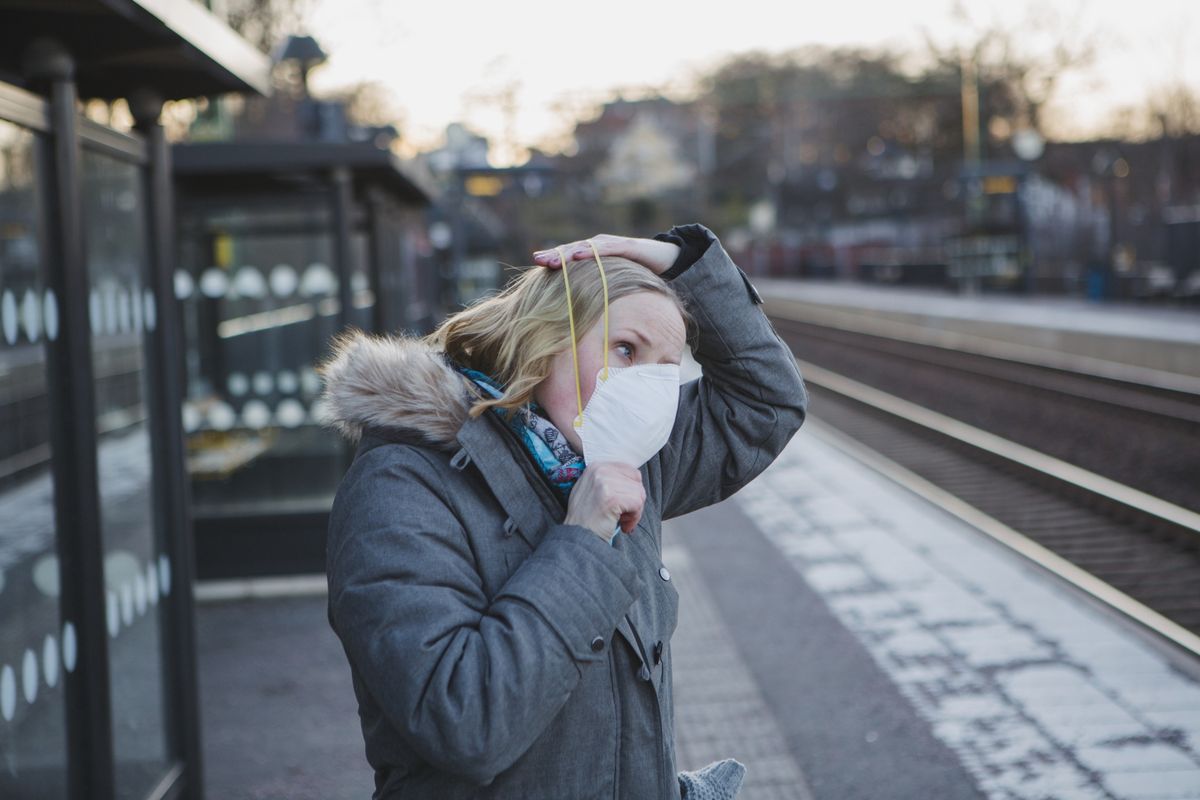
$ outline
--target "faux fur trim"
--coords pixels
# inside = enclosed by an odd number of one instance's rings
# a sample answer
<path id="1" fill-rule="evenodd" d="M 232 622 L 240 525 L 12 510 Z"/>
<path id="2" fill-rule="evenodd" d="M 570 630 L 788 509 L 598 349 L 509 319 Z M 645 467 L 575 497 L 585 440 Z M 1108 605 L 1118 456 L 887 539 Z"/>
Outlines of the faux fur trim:
<path id="1" fill-rule="evenodd" d="M 470 404 L 479 394 L 471 390 L 471 382 L 447 363 L 440 352 L 417 337 L 405 334 L 378 336 L 353 328 L 333 338 L 330 355 L 316 368 L 323 381 L 322 399 L 325 405 L 325 426 L 333 428 L 356 444 L 367 426 L 375 426 L 402 432 L 408 437 L 440 449 L 455 450 L 457 434 L 467 417 Z"/>

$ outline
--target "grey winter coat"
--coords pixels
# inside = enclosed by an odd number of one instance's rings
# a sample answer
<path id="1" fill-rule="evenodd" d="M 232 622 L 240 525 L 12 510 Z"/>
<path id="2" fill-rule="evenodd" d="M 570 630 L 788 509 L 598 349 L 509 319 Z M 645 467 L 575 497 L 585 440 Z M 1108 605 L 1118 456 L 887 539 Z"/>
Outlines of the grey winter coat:
<path id="1" fill-rule="evenodd" d="M 492 413 L 467 417 L 474 386 L 414 336 L 342 338 L 321 370 L 333 423 L 359 446 L 334 500 L 327 539 L 328 618 L 348 657 L 369 763 L 375 769 L 375 798 L 510 798 L 658 800 L 681 797 L 675 765 L 670 639 L 677 623 L 678 594 L 661 559 L 661 522 L 718 502 L 734 494 L 768 466 L 802 425 L 809 398 L 792 355 L 761 310 L 758 292 L 708 228 L 696 226 L 710 241 L 702 257 L 670 281 L 697 319 L 700 334 L 694 354 L 704 375 L 682 385 L 675 426 L 665 447 L 641 468 L 647 498 L 637 530 L 609 543 L 585 527 L 562 523 L 567 510 L 523 447 Z"/>

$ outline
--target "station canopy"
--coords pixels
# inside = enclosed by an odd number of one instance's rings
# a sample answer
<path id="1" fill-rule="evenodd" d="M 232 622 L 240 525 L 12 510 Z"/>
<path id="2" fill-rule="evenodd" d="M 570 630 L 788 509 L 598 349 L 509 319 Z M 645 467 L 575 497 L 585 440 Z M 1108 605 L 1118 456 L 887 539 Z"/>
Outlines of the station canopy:
<path id="1" fill-rule="evenodd" d="M 155 90 L 166 100 L 234 92 L 269 93 L 270 59 L 233 31 L 225 22 L 194 0 L 0 0 L 0 80 L 22 86 L 24 79 L 21 60 L 30 42 L 42 35 L 60 40 L 75 58 L 77 91 L 81 98 L 111 100 L 126 96 L 139 87 Z"/>

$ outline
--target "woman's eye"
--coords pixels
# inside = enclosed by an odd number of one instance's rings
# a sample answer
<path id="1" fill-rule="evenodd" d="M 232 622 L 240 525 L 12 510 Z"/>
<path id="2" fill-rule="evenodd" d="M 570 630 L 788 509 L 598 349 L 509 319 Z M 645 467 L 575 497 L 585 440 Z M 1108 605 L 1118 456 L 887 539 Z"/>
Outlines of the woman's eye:
<path id="1" fill-rule="evenodd" d="M 634 347 L 627 343 L 619 343 L 616 348 L 627 348 L 630 354 L 625 357 L 632 359 Z"/>

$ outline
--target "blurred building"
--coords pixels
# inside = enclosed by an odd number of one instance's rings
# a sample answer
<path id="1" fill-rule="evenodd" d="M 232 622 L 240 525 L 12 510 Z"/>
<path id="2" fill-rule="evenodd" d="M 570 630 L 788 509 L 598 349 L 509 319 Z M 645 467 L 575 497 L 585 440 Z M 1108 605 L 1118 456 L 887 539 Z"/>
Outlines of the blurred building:
<path id="1" fill-rule="evenodd" d="M 0 3 L 0 416 L 0 787 L 3 798 L 198 798 L 202 795 L 191 599 L 193 570 L 180 414 L 183 367 L 173 288 L 170 152 L 159 120 L 164 101 L 219 93 L 267 91 L 268 60 L 198 3 L 131 0 L 44 0 Z M 80 113 L 80 100 L 126 101 L 133 125 L 102 124 Z"/>
<path id="2" fill-rule="evenodd" d="M 447 125 L 444 144 L 419 155 L 416 160 L 440 189 L 431 214 L 440 264 L 447 279 L 447 297 L 449 308 L 458 309 L 502 288 L 513 275 L 505 273 L 505 259 L 525 263 L 531 249 L 521 223 L 521 200 L 541 196 L 553 168 L 537 155 L 524 165 L 511 167 L 493 167 L 489 159 L 490 142 L 458 122 Z"/>
<path id="3" fill-rule="evenodd" d="M 966 145 L 959 73 L 935 70 L 915 80 L 886 59 L 831 53 L 827 59 L 782 66 L 747 58 L 714 71 L 697 100 L 679 103 L 661 97 L 613 101 L 574 129 L 575 151 L 558 159 L 554 200 L 565 211 L 556 216 L 543 209 L 536 219 L 569 231 L 617 229 L 643 236 L 685 219 L 702 219 L 719 229 L 728 248 L 750 273 L 787 277 L 815 277 L 1018 293 L 1197 302 L 1200 295 L 1200 137 L 1175 132 L 1142 141 L 1046 142 L 1013 113 L 1002 86 L 992 86 L 979 113 L 991 121 L 976 149 Z"/>
<path id="4" fill-rule="evenodd" d="M 595 118 L 578 123 L 574 131 L 576 151 L 559 166 L 574 184 L 571 191 L 581 206 L 602 204 L 617 213 L 592 217 L 594 227 L 617 226 L 633 235 L 650 235 L 688 218 L 699 219 L 707 205 L 708 182 L 713 162 L 713 132 L 710 121 L 697 103 L 678 103 L 661 96 L 633 100 L 622 98 L 604 104 Z"/>

